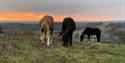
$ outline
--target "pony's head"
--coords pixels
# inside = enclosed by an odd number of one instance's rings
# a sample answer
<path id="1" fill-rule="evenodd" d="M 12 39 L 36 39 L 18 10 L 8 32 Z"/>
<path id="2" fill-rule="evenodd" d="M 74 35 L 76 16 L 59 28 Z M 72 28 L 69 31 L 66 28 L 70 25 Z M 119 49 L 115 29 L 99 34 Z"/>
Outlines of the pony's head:
<path id="1" fill-rule="evenodd" d="M 59 37 L 61 37 L 62 42 L 63 41 L 67 34 L 68 30 L 63 31 L 59 32 L 58 38 Z"/>

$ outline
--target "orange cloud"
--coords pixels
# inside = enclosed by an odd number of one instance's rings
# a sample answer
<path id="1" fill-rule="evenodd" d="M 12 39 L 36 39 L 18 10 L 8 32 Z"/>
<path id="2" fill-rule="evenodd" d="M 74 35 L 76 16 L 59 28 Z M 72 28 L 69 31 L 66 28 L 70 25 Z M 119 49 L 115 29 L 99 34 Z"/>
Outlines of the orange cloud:
<path id="1" fill-rule="evenodd" d="M 35 20 L 39 19 L 40 16 L 32 13 L 21 13 L 13 12 L 11 13 L 4 13 L 0 16 L 0 20 Z"/>
<path id="2" fill-rule="evenodd" d="M 38 21 L 45 15 L 49 15 L 53 16 L 54 20 L 57 21 L 62 21 L 64 18 L 65 17 L 67 16 L 56 15 L 47 13 L 39 13 L 41 14 L 35 13 L 29 13 L 23 12 L 25 13 L 20 12 L 22 13 L 16 12 L 12 12 L 10 13 L 2 13 L 0 16 L 0 20 L 17 20 L 15 21 L 19 20 L 22 21 L 20 20 L 24 21 L 28 21 L 33 20 Z M 72 16 L 70 17 L 74 18 L 75 21 L 86 21 L 84 20 L 89 21 L 108 21 L 113 19 L 104 17 L 88 16 Z"/>

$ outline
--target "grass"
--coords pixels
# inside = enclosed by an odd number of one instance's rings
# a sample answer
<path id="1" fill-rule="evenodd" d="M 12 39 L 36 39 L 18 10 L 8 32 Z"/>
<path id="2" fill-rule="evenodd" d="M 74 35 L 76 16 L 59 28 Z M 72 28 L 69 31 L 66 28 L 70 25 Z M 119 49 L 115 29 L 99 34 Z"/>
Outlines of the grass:
<path id="1" fill-rule="evenodd" d="M 70 47 L 66 48 L 62 46 L 62 42 L 59 39 L 55 38 L 54 37 L 54 41 L 52 45 L 48 47 L 44 45 L 44 44 L 40 42 L 39 37 L 39 33 L 37 32 L 25 32 L 21 31 L 10 34 L 0 34 L 0 63 L 124 63 L 125 61 L 125 45 L 121 45 L 120 48 L 118 45 L 106 44 L 100 44 L 100 45 L 92 43 L 92 44 L 83 43 L 78 42 L 74 42 L 72 47 Z"/>

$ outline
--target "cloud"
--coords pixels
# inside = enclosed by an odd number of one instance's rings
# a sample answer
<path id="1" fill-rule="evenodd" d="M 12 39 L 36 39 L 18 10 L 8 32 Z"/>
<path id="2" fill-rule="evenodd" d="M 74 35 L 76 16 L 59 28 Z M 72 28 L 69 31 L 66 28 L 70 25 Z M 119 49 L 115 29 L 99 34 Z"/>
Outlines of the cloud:
<path id="1" fill-rule="evenodd" d="M 2 6 L 1 9 L 2 7 L 1 11 L 3 12 L 7 12 L 11 11 L 10 12 L 14 11 L 19 12 L 25 12 L 40 13 L 48 13 L 60 15 L 65 15 L 72 16 L 76 15 L 85 16 L 85 15 L 87 16 L 91 15 L 96 16 L 113 17 L 118 17 L 118 19 L 125 19 L 123 14 L 124 14 L 125 9 L 123 8 L 125 7 L 123 7 L 125 3 L 124 4 L 124 0 L 0 0 Z"/>
<path id="2" fill-rule="evenodd" d="M 10 12 L 12 13 L 7 13 L 3 14 L 0 16 L 0 20 L 15 20 L 13 21 L 18 20 L 27 21 L 25 20 L 32 21 L 30 20 L 38 21 L 45 15 L 47 15 L 45 13 L 39 14 L 28 13 L 20 12 L 22 13 L 18 12 Z M 80 21 L 84 20 L 89 21 L 109 21 L 113 19 L 109 18 L 101 17 L 91 16 L 72 16 L 72 18 L 76 21 Z M 58 15 L 54 15 L 48 14 L 52 16 L 53 16 L 54 20 L 57 21 L 61 21 L 67 16 Z"/>

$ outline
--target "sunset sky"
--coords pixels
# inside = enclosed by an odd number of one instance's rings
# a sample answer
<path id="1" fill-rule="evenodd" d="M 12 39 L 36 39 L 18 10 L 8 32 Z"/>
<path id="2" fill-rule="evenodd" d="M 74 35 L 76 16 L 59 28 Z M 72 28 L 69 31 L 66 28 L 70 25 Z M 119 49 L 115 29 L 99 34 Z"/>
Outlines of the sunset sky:
<path id="1" fill-rule="evenodd" d="M 49 15 L 53 16 L 54 20 L 57 21 L 61 21 L 65 18 L 63 17 L 71 17 L 75 19 L 73 20 L 80 21 L 107 21 L 116 20 L 114 21 L 119 20 L 125 20 L 125 1 L 123 0 L 0 0 L 0 20 L 21 21 L 38 21 L 45 15 Z"/>

